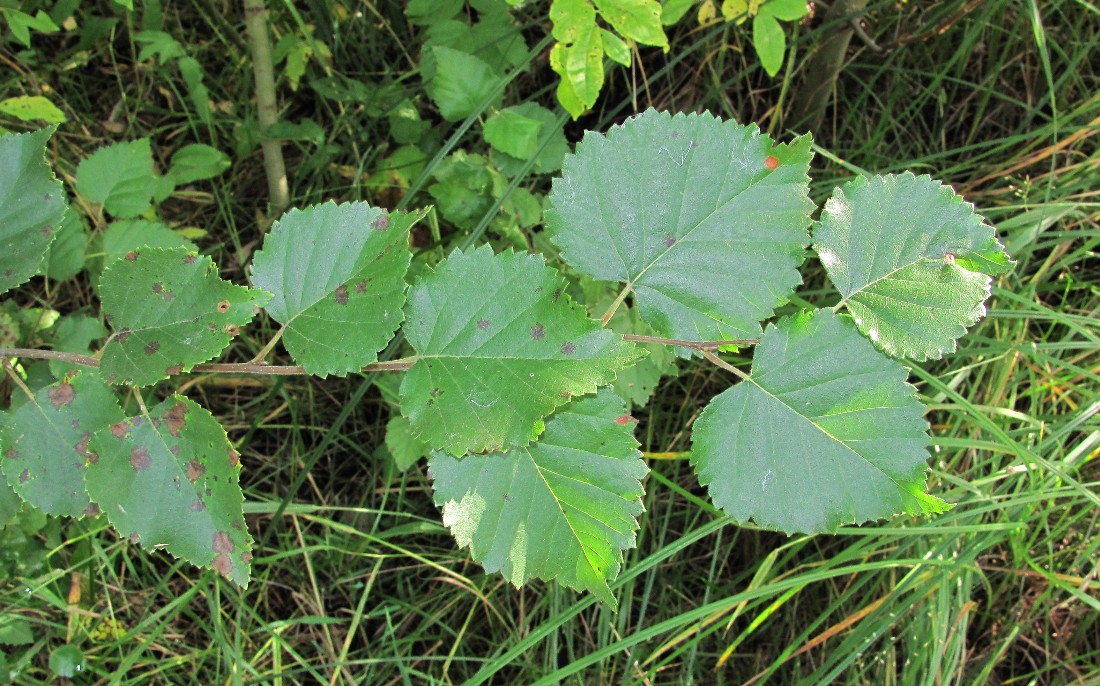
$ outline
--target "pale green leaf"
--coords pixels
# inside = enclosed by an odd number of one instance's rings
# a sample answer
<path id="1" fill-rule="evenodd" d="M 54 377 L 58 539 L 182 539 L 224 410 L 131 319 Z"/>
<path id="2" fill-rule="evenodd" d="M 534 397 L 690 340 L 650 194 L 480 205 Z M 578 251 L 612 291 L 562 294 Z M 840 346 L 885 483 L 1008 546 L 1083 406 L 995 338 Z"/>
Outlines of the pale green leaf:
<path id="1" fill-rule="evenodd" d="M 53 33 L 60 30 L 47 13 L 40 9 L 32 16 L 17 9 L 6 7 L 0 7 L 0 11 L 7 21 L 13 37 L 20 43 L 30 48 L 30 31 L 32 30 L 44 33 Z"/>
<path id="2" fill-rule="evenodd" d="M 431 76 L 426 85 L 426 91 L 438 107 L 441 115 L 448 121 L 459 121 L 474 113 L 495 89 L 498 79 L 492 68 L 480 58 L 455 49 L 439 46 L 431 46 L 428 51 L 432 55 L 434 65 Z"/>
<path id="3" fill-rule="evenodd" d="M 405 334 L 419 356 L 401 384 L 401 408 L 416 433 L 435 446 L 457 455 L 528 444 L 542 432 L 544 417 L 576 395 L 592 393 L 615 378 L 615 372 L 635 362 L 641 354 L 633 346 L 586 317 L 584 310 L 564 294 L 565 281 L 538 256 L 507 252 L 496 256 L 488 246 L 465 252 L 456 251 L 433 270 L 425 272 L 409 291 Z"/>
<path id="4" fill-rule="evenodd" d="M 283 342 L 289 354 L 311 374 L 344 376 L 376 361 L 378 352 L 385 348 L 402 321 L 406 285 L 404 278 L 412 257 L 407 242 L 411 226 L 422 217 L 422 213 L 386 212 L 362 202 L 340 204 L 330 203 L 290 211 L 279 220 L 265 238 L 263 249 L 253 257 L 252 284 L 275 295 L 266 309 L 273 319 L 284 325 Z"/>
<path id="5" fill-rule="evenodd" d="M 582 31 L 575 42 L 562 50 L 561 61 L 565 76 L 572 85 L 577 96 L 587 109 L 593 106 L 602 88 L 604 81 L 602 35 L 597 26 L 593 24 Z"/>
<path id="6" fill-rule="evenodd" d="M 72 278 L 84 268 L 88 238 L 87 226 L 83 215 L 76 212 L 66 212 L 56 231 L 55 238 L 49 249 L 45 262 L 44 271 L 49 278 L 57 280 L 66 280 Z"/>
<path id="7" fill-rule="evenodd" d="M 553 242 L 561 248 L 563 259 L 580 272 L 604 281 L 624 281 L 631 287 L 641 316 L 660 336 L 697 341 L 755 338 L 760 332 L 759 321 L 768 318 L 802 280 L 796 268 L 802 263 L 813 204 L 808 197 L 809 136 L 800 137 L 790 144 L 777 144 L 757 129 L 705 115 L 669 115 L 650 110 L 603 134 L 589 132 L 566 160 L 562 177 L 554 180 L 546 220 Z"/>
<path id="8" fill-rule="evenodd" d="M 39 120 L 49 124 L 61 124 L 67 122 L 66 115 L 48 99 L 42 96 L 17 96 L 0 101 L 0 113 L 15 117 L 21 121 L 28 122 Z"/>
<path id="9" fill-rule="evenodd" d="M 754 520 L 759 526 L 789 532 L 817 533 L 834 531 L 841 525 L 885 518 L 898 513 L 922 514 L 944 512 L 952 506 L 924 492 L 928 453 L 928 426 L 922 416 L 924 408 L 906 380 L 906 368 L 879 352 L 858 333 L 848 317 L 821 310 L 785 318 L 776 326 L 770 325 L 755 350 L 751 378 L 716 396 L 694 424 L 691 461 L 702 484 L 708 486 L 712 502 L 739 521 Z"/>
<path id="10" fill-rule="evenodd" d="M 32 644 L 34 640 L 30 622 L 20 615 L 5 613 L 0 616 L 0 644 L 9 645 L 21 645 Z M 6 681 L 8 674 L 0 674 L 0 678 Z"/>
<path id="11" fill-rule="evenodd" d="M 81 162 L 77 169 L 77 191 L 88 200 L 101 205 L 105 211 L 119 218 L 130 218 L 137 217 L 150 207 L 156 190 L 157 178 L 152 171 L 152 155 L 149 139 L 144 138 L 134 141 L 114 144 L 100 149 Z"/>
<path id="12" fill-rule="evenodd" d="M 557 43 L 552 47 L 549 57 L 549 63 L 552 69 L 560 78 L 556 90 L 556 96 L 558 101 L 574 120 L 581 116 L 587 109 L 568 77 L 564 62 L 566 48 L 565 44 Z"/>
<path id="13" fill-rule="evenodd" d="M 537 150 L 540 129 L 544 126 L 542 121 L 524 116 L 513 108 L 507 108 L 492 114 L 484 124 L 484 139 L 495 149 L 518 158 L 526 159 L 533 156 Z"/>
<path id="14" fill-rule="evenodd" d="M 547 421 L 545 435 L 534 445 L 503 453 L 472 455 L 459 459 L 436 452 L 429 463 L 437 505 L 443 507 L 443 520 L 462 547 L 470 547 L 471 555 L 490 573 L 499 572 L 517 587 L 534 578 L 553 580 L 575 589 L 589 591 L 612 607 L 617 604 L 607 584 L 618 576 L 624 550 L 634 547 L 638 516 L 643 510 L 641 481 L 648 472 L 632 433 L 633 426 L 620 399 L 605 388 L 597 397 L 574 400 Z"/>
<path id="15" fill-rule="evenodd" d="M 32 399 L 9 413 L 0 413 L 0 464 L 9 484 L 23 499 L 50 515 L 77 517 L 98 512 L 89 500 L 84 484 L 85 465 L 88 458 L 89 439 L 98 430 L 125 418 L 114 394 L 93 369 L 70 373 L 53 384 L 40 389 Z"/>
<path id="16" fill-rule="evenodd" d="M 907 174 L 858 178 L 836 189 L 826 205 L 814 234 L 814 248 L 860 329 L 889 355 L 919 359 L 936 358 L 955 350 L 955 340 L 985 314 L 984 302 L 990 294 L 991 277 L 1008 269 L 1011 263 L 989 225 L 954 190 L 926 176 Z"/>
<path id="17" fill-rule="evenodd" d="M 431 452 L 430 446 L 424 441 L 416 437 L 413 432 L 408 420 L 402 416 L 398 415 L 391 418 L 386 425 L 385 444 L 391 455 L 398 470 L 404 472 L 411 468 L 422 458 L 428 456 Z"/>
<path id="18" fill-rule="evenodd" d="M 590 30 L 596 21 L 594 9 L 590 0 L 553 0 L 550 5 L 549 14 L 552 24 L 552 36 L 562 44 L 569 45 L 577 41 L 582 34 Z"/>
<path id="19" fill-rule="evenodd" d="M 753 19 L 753 45 L 760 59 L 762 67 L 769 76 L 776 76 L 781 68 L 786 47 L 786 38 L 783 30 L 776 18 L 762 11 Z"/>
<path id="20" fill-rule="evenodd" d="M 193 144 L 182 147 L 172 155 L 172 165 L 167 175 L 177 185 L 213 178 L 221 174 L 229 168 L 230 161 L 227 155 L 210 146 L 202 144 Z"/>
<path id="21" fill-rule="evenodd" d="M 49 657 L 49 666 L 55 676 L 68 679 L 79 676 L 84 664 L 84 653 L 74 644 L 64 644 L 53 650 Z M 131 3 L 115 0 L 116 3 L 132 9 Z"/>
<path id="22" fill-rule="evenodd" d="M 642 44 L 668 48 L 668 43 L 661 21 L 661 5 L 659 0 L 595 0 L 596 6 L 602 18 L 606 21 L 621 35 Z"/>
<path id="23" fill-rule="evenodd" d="M 103 239 L 104 264 L 107 265 L 140 247 L 163 248 L 181 247 L 198 252 L 198 246 L 179 233 L 160 222 L 136 219 L 112 222 L 104 232 Z"/>
<path id="24" fill-rule="evenodd" d="M 65 195 L 61 182 L 57 180 L 44 158 L 46 145 L 55 128 L 51 127 L 33 132 L 0 136 L 0 294 L 25 282 L 37 272 L 66 211 Z"/>
<path id="25" fill-rule="evenodd" d="M 243 494 L 239 485 L 240 459 L 217 420 L 205 409 L 183 396 L 173 395 L 145 413 L 96 432 L 88 446 L 95 456 L 90 458 L 85 478 L 88 492 L 120 534 L 150 550 L 164 548 L 171 554 L 201 567 L 211 568 L 243 587 L 249 582 L 252 541 L 242 516 Z"/>
<path id="26" fill-rule="evenodd" d="M 103 311 L 114 332 L 102 351 L 101 370 L 107 382 L 144 386 L 185 371 L 218 355 L 270 296 L 262 291 L 232 284 L 220 278 L 216 267 L 208 256 L 200 256 L 183 248 L 162 249 L 141 247 L 109 265 L 101 277 L 99 289 Z"/>
<path id="27" fill-rule="evenodd" d="M 779 20 L 786 21 L 796 21 L 801 19 L 809 13 L 810 3 L 805 0 L 768 0 L 759 9 L 760 14 L 767 14 Z"/>
<path id="28" fill-rule="evenodd" d="M 455 17 L 462 9 L 464 0 L 409 0 L 406 10 L 406 15 L 411 23 L 417 25 L 430 25 Z"/>
<path id="29" fill-rule="evenodd" d="M 604 29 L 601 29 L 602 40 L 605 52 L 610 59 L 626 67 L 631 66 L 631 52 L 629 47 L 623 40 L 613 33 Z"/>
<path id="30" fill-rule="evenodd" d="M 562 128 L 557 121 L 558 117 L 551 111 L 533 102 L 528 102 L 509 108 L 517 113 L 525 117 L 542 123 L 536 143 L 535 161 L 531 169 L 532 172 L 545 174 L 557 172 L 561 169 L 564 158 L 570 149 Z M 494 155 L 496 166 L 505 174 L 512 176 L 518 175 L 528 161 L 504 154 Z"/>

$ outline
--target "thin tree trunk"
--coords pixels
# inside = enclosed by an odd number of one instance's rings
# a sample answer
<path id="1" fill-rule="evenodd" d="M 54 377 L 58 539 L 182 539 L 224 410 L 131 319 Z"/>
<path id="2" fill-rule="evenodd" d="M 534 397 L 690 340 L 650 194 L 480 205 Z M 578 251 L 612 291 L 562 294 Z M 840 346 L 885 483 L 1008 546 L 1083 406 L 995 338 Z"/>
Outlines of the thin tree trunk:
<path id="1" fill-rule="evenodd" d="M 267 21 L 267 12 L 264 0 L 244 0 L 246 28 L 252 59 L 260 131 L 262 138 L 262 149 L 269 192 L 269 210 L 271 218 L 280 215 L 290 204 L 287 178 L 281 143 L 268 137 L 268 130 L 278 121 L 278 107 L 276 99 L 273 63 Z"/>

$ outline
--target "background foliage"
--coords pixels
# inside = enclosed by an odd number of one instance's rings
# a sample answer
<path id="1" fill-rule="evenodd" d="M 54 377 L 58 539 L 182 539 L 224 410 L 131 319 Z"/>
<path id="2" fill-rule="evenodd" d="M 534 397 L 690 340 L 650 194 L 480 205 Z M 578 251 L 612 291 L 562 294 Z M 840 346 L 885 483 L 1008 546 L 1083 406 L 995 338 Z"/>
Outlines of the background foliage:
<path id="1" fill-rule="evenodd" d="M 469 560 L 441 527 L 422 465 L 403 471 L 424 449 L 387 428 L 401 379 L 379 375 L 324 381 L 191 376 L 180 390 L 212 410 L 241 451 L 244 518 L 256 536 L 252 584 L 246 592 L 165 556 L 137 555 L 99 519 L 68 521 L 18 509 L 10 493 L 0 492 L 0 532 L 2 665 L 32 683 L 57 675 L 121 681 L 443 682 L 710 683 L 932 682 L 1086 682 L 1098 663 L 1096 576 L 1097 339 L 1095 138 L 1100 110 L 1093 61 L 1100 17 L 1083 2 L 859 3 L 869 43 L 855 38 L 816 138 L 812 196 L 819 204 L 856 170 L 929 172 L 967 194 L 998 228 L 1019 266 L 994 285 L 992 311 L 953 356 L 912 367 L 936 439 L 932 487 L 958 507 L 939 518 L 841 530 L 837 536 L 788 538 L 718 519 L 687 465 L 687 428 L 727 380 L 707 364 L 677 359 L 680 376 L 659 381 L 671 358 L 639 372 L 633 387 L 658 385 L 657 397 L 633 412 L 649 474 L 643 526 L 613 589 L 621 603 L 617 614 L 563 589 L 539 584 L 517 591 Z M 272 4 L 282 117 L 274 134 L 285 142 L 294 205 L 362 199 L 387 208 L 435 204 L 439 214 L 414 231 L 414 271 L 487 236 L 495 246 L 557 254 L 540 227 L 549 180 L 583 128 L 602 130 L 643 107 L 711 111 L 760 125 L 786 141 L 820 48 L 848 17 L 782 25 L 788 51 L 780 78 L 760 48 L 767 21 L 699 23 L 707 4 L 684 3 L 683 20 L 664 25 L 670 49 L 632 47 L 629 69 L 604 60 L 596 108 L 575 122 L 558 104 L 550 10 L 539 2 L 512 9 L 482 1 L 416 17 L 415 5 L 316 2 Z M 137 246 L 200 248 L 235 282 L 266 228 L 265 190 L 239 6 L 208 0 L 195 3 L 4 3 L 3 127 L 18 132 L 57 122 L 50 156 L 81 211 L 60 227 L 46 270 L 0 308 L 0 332 L 6 343 L 84 352 L 98 348 L 108 333 L 93 317 L 98 274 Z M 120 187 L 102 184 L 121 167 L 92 153 L 125 140 L 157 170 Z M 789 312 L 829 293 L 822 269 L 811 273 Z M 238 359 L 250 359 L 273 331 L 255 327 L 233 343 Z M 600 32 L 609 61 L 622 53 Z"/>

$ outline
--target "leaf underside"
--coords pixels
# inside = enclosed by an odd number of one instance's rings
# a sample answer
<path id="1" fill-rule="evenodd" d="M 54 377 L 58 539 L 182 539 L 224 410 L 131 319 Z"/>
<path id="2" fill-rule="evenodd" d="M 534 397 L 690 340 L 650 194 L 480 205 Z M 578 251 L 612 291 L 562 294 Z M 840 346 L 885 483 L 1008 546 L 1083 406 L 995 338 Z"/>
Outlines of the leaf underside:
<path id="1" fill-rule="evenodd" d="M 990 226 L 953 189 L 926 176 L 907 174 L 857 178 L 836 189 L 827 202 L 814 234 L 814 248 L 860 329 L 889 355 L 924 360 L 955 351 L 956 340 L 983 316 L 992 281 L 990 277 L 1008 270 L 1012 264 Z"/>
<path id="2" fill-rule="evenodd" d="M 715 397 L 694 424 L 691 462 L 715 504 L 739 521 L 755 520 L 762 527 L 789 532 L 818 533 L 836 531 L 841 525 L 879 519 L 903 512 L 914 514 L 944 512 L 950 505 L 924 492 L 928 437 L 921 404 L 901 364 L 880 354 L 856 329 L 848 317 L 821 310 L 782 319 L 777 326 L 769 325 L 754 353 L 752 377 Z"/>
<path id="3" fill-rule="evenodd" d="M 25 282 L 37 272 L 67 209 L 62 183 L 55 176 L 44 158 L 46 145 L 56 126 L 33 132 L 0 136 L 0 294 Z"/>
<path id="4" fill-rule="evenodd" d="M 615 372 L 635 362 L 642 354 L 618 335 L 603 329 L 564 293 L 565 281 L 538 256 L 506 252 L 496 256 L 488 245 L 468 252 L 457 251 L 423 276 L 409 291 L 405 332 L 419 359 L 403 379 L 400 393 L 402 414 L 408 418 L 415 432 L 435 446 L 456 455 L 525 445 L 542 433 L 542 419 L 574 396 L 590 393 L 615 379 Z"/>
<path id="5" fill-rule="evenodd" d="M 200 256 L 183 248 L 141 248 L 116 261 L 104 271 L 100 284 L 101 306 L 113 329 L 113 335 L 103 350 L 101 369 L 107 382 L 144 386 L 185 371 L 218 355 L 243 326 L 254 318 L 255 308 L 265 303 L 269 295 L 261 291 L 232 284 L 220 278 L 216 267 L 208 256 Z"/>
<path id="6" fill-rule="evenodd" d="M 84 483 L 89 440 L 96 431 L 125 418 L 114 395 L 93 369 L 67 374 L 56 382 L 39 390 L 33 399 L 9 413 L 0 413 L 0 463 L 10 485 L 23 499 L 50 515 L 79 517 L 96 511 L 91 505 Z"/>
<path id="7" fill-rule="evenodd" d="M 776 144 L 756 127 L 718 119 L 709 114 L 671 115 L 650 110 L 603 134 L 589 132 L 566 160 L 562 177 L 554 180 L 546 218 L 553 242 L 562 249 L 562 258 L 577 271 L 604 281 L 626 282 L 632 289 L 641 316 L 660 336 L 697 341 L 754 338 L 761 332 L 759 323 L 785 302 L 802 279 L 796 268 L 803 262 L 813 204 L 808 198 L 810 138 L 805 135 L 788 144 Z"/>
<path id="8" fill-rule="evenodd" d="M 499 572 L 517 587 L 534 578 L 557 581 L 575 589 L 589 591 L 611 606 L 616 605 L 607 583 L 615 579 L 622 563 L 622 550 L 634 547 L 638 515 L 643 511 L 641 482 L 648 472 L 633 436 L 633 421 L 628 418 L 623 404 L 610 389 L 602 389 L 596 397 L 574 400 L 547 421 L 545 434 L 537 443 L 504 454 L 472 455 L 458 459 L 437 451 L 429 461 L 437 505 L 443 506 L 443 519 L 461 547 L 469 547 L 472 555 L 490 573 Z"/>
<path id="9" fill-rule="evenodd" d="M 266 311 L 284 327 L 283 343 L 290 355 L 311 374 L 344 376 L 376 361 L 378 352 L 386 346 L 401 323 L 406 287 L 404 277 L 411 259 L 408 242 L 409 229 L 423 214 L 385 211 L 361 202 L 341 204 L 327 203 L 300 210 L 291 210 L 273 227 L 252 263 L 252 284 L 275 294 Z"/>
<path id="10" fill-rule="evenodd" d="M 212 568 L 239 585 L 248 586 L 253 542 L 243 519 L 243 494 L 239 486 L 239 456 L 230 444 L 222 427 L 207 410 L 186 398 L 175 395 L 149 410 L 148 416 L 136 416 L 95 433 L 88 447 L 93 453 L 85 478 L 88 492 L 112 524 L 124 536 L 148 549 L 165 548 L 168 552 L 201 567 Z"/>

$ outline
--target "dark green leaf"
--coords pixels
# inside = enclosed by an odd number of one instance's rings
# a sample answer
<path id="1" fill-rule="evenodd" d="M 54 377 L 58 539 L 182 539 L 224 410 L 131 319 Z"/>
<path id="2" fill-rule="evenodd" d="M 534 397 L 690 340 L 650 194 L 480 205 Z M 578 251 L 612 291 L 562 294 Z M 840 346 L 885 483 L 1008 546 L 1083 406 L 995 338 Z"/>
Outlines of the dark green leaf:
<path id="1" fill-rule="evenodd" d="M 458 121 L 464 119 L 475 112 L 495 88 L 498 78 L 490 66 L 478 57 L 451 48 L 439 46 L 430 46 L 429 51 L 435 61 L 431 76 L 425 87 L 428 94 L 438 107 L 441 115 L 448 121 Z"/>
<path id="2" fill-rule="evenodd" d="M 221 174 L 230 167 L 230 161 L 227 155 L 210 146 L 201 144 L 193 144 L 182 147 L 172 155 L 172 165 L 168 175 L 175 183 L 179 185 L 212 178 Z"/>
<path id="3" fill-rule="evenodd" d="M 57 180 L 44 158 L 46 144 L 55 129 L 53 127 L 33 132 L 0 136 L 0 294 L 25 282 L 37 272 L 67 209 L 62 183 Z"/>
<path id="4" fill-rule="evenodd" d="M 507 108 L 492 114 L 484 124 L 484 138 L 495 149 L 518 158 L 526 159 L 533 156 L 537 150 L 537 143 L 543 122 L 522 115 L 513 108 Z"/>
<path id="5" fill-rule="evenodd" d="M 534 103 L 529 102 L 509 108 L 524 117 L 542 122 L 536 143 L 536 156 L 531 171 L 545 174 L 557 172 L 561 169 L 564 159 L 570 148 L 556 115 L 548 109 Z M 496 166 L 505 174 L 512 176 L 518 175 L 526 164 L 527 159 L 520 159 L 503 153 L 493 155 Z"/>
<path id="6" fill-rule="evenodd" d="M 56 231 L 56 235 L 47 255 L 44 271 L 49 278 L 57 280 L 66 280 L 72 278 L 84 268 L 88 238 L 87 226 L 83 216 L 76 212 L 66 212 Z"/>

